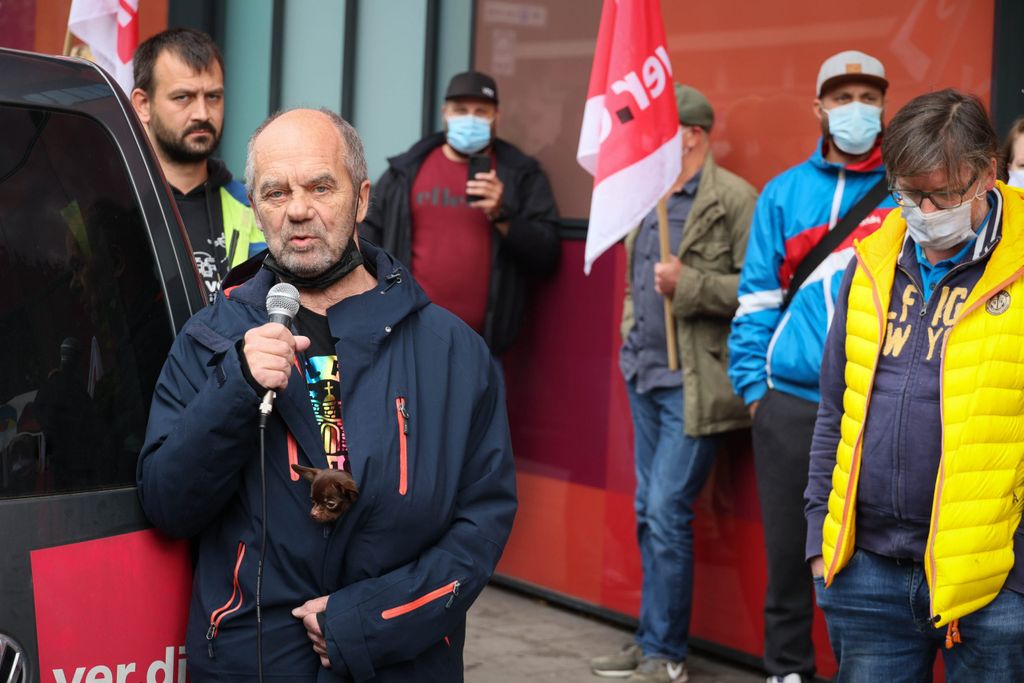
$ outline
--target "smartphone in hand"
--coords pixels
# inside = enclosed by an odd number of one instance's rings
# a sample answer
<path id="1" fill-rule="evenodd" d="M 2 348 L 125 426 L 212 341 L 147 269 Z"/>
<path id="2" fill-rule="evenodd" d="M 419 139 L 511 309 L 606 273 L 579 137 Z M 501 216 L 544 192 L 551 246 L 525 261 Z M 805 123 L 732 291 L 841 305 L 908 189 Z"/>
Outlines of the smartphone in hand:
<path id="1" fill-rule="evenodd" d="M 469 157 L 467 180 L 476 180 L 476 173 L 488 173 L 491 169 L 491 158 L 489 154 L 474 154 Z M 467 194 L 467 202 L 470 203 L 483 199 L 483 197 L 476 195 L 471 195 Z"/>

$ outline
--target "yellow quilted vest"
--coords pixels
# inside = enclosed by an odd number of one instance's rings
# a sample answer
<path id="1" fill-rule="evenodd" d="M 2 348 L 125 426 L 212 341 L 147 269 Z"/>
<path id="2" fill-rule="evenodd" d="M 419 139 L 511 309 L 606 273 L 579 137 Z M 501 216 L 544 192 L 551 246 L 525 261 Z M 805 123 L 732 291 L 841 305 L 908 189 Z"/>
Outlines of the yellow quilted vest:
<path id="1" fill-rule="evenodd" d="M 220 193 L 225 239 L 225 250 L 230 252 L 233 244 L 234 249 L 229 267 L 233 268 L 248 259 L 251 244 L 264 242 L 264 237 L 257 224 L 252 209 L 238 200 L 225 188 L 221 186 Z"/>
<path id="2" fill-rule="evenodd" d="M 942 453 L 937 476 L 924 562 L 931 598 L 931 612 L 936 628 L 979 609 L 995 598 L 1014 563 L 1013 540 L 1024 505 L 1024 255 L 1024 192 L 996 183 L 1003 198 L 1002 238 L 988 260 L 983 274 L 959 310 L 942 347 L 941 366 Z M 828 586 L 854 553 L 856 506 L 863 431 L 885 328 L 896 265 L 907 227 L 899 211 L 892 211 L 878 231 L 856 245 L 858 264 L 850 290 L 847 321 L 844 412 L 823 533 L 823 555 Z"/>

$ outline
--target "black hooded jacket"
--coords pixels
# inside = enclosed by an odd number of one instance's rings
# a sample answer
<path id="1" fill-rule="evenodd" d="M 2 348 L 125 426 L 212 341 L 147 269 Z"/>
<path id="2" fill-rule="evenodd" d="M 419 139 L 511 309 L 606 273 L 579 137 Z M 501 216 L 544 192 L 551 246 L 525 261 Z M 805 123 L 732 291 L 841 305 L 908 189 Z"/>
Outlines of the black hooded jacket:
<path id="1" fill-rule="evenodd" d="M 232 176 L 224 163 L 217 159 L 211 158 L 207 160 L 208 180 L 185 194 L 172 186 L 173 195 L 193 248 L 200 251 L 216 249 L 214 256 L 219 278 L 223 278 L 230 266 L 226 246 L 222 244 L 213 247 L 218 238 L 224 235 L 224 221 L 220 204 L 221 200 L 219 189 L 232 181 Z"/>
<path id="2" fill-rule="evenodd" d="M 497 139 L 493 142 L 498 176 L 504 186 L 501 213 L 509 222 L 508 235 L 503 237 L 496 229 L 493 242 L 491 276 L 483 337 L 494 355 L 505 351 L 513 342 L 524 318 L 529 280 L 545 278 L 553 274 L 559 264 L 560 242 L 557 232 L 558 213 L 548 179 L 535 159 L 526 155 L 510 143 Z M 406 152 L 389 159 L 389 167 L 374 187 L 367 216 L 359 228 L 359 234 L 392 254 L 401 262 L 411 264 L 412 226 L 410 196 L 415 177 L 428 154 L 446 141 L 444 133 L 436 133 L 421 140 Z"/>

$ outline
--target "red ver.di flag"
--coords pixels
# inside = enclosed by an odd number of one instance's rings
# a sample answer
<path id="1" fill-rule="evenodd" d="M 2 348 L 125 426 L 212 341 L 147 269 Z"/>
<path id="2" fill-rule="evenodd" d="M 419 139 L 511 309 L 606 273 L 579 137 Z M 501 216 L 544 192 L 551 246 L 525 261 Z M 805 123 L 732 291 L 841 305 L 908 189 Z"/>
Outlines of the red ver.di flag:
<path id="1" fill-rule="evenodd" d="M 134 84 L 132 60 L 139 41 L 138 0 L 72 0 L 67 29 L 88 45 L 96 63 L 112 75 L 126 94 L 130 94 Z"/>
<path id="2" fill-rule="evenodd" d="M 681 172 L 682 140 L 659 0 L 605 0 L 602 13 L 577 155 L 578 162 L 595 177 L 585 252 L 584 272 L 588 274 L 596 258 L 631 231 L 668 191 Z"/>

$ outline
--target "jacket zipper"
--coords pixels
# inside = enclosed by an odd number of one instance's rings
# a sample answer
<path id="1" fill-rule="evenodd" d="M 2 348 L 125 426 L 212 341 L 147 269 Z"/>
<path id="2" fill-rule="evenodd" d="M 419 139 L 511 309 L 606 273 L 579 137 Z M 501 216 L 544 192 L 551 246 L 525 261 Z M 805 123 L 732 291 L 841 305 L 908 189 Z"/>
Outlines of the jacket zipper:
<path id="1" fill-rule="evenodd" d="M 240 230 L 234 227 L 231 229 L 232 234 L 230 242 L 230 245 L 227 256 L 227 266 L 229 270 L 232 267 L 240 236 Z"/>
<path id="2" fill-rule="evenodd" d="M 908 432 L 905 422 L 909 420 L 909 414 L 906 408 L 909 400 L 909 386 L 913 377 L 923 362 L 920 356 L 924 335 L 920 334 L 915 335 L 910 354 L 910 368 L 905 372 L 898 401 L 895 421 L 900 438 L 894 440 L 894 477 L 892 501 L 896 519 L 902 519 L 904 514 L 904 502 L 901 495 L 904 483 L 902 466 L 908 460 L 906 452 L 906 436 Z M 926 323 L 931 300 L 924 300 L 924 284 L 918 282 L 914 275 L 897 261 L 896 270 L 902 272 L 921 295 L 921 309 L 918 315 L 920 320 L 918 324 L 924 326 L 926 335 L 929 328 Z M 884 354 L 885 338 L 883 337 L 881 347 Z M 894 291 L 896 281 L 894 276 L 892 291 Z M 890 294 L 890 308 L 894 295 Z M 880 364 L 881 354 L 878 363 Z"/>
<path id="3" fill-rule="evenodd" d="M 450 608 L 459 592 L 461 584 L 459 580 L 455 580 L 410 602 L 382 611 L 381 618 L 387 620 L 410 613 L 429 603 L 448 595 L 449 597 L 445 604 L 445 609 Z"/>
<path id="4" fill-rule="evenodd" d="M 937 531 L 945 476 L 945 457 L 946 453 L 944 437 L 945 433 L 944 404 L 944 372 L 947 346 L 950 334 L 944 335 L 940 358 L 939 391 L 940 418 L 940 441 L 941 447 L 939 468 L 933 501 L 931 526 L 926 547 L 926 554 L 930 570 L 929 593 L 930 611 L 933 623 L 938 624 L 942 617 L 935 612 L 934 600 L 935 588 L 933 584 L 936 573 L 936 564 L 934 544 Z M 1008 278 L 991 288 L 968 308 L 962 311 L 950 327 L 950 331 L 962 320 L 988 300 L 994 294 L 1005 288 L 1024 274 L 1024 269 L 1019 269 Z M 959 642 L 959 631 L 956 638 L 955 642 Z"/>
<path id="5" fill-rule="evenodd" d="M 300 476 L 291 466 L 299 463 L 297 457 L 298 447 L 295 438 L 291 431 L 289 430 L 286 435 L 286 441 L 288 460 L 288 468 L 287 468 L 291 481 L 298 481 Z"/>
<path id="6" fill-rule="evenodd" d="M 396 411 L 396 415 L 399 428 L 398 434 L 399 438 L 400 451 L 399 455 L 400 459 L 399 463 L 400 467 L 398 493 L 403 496 L 406 495 L 408 488 L 408 450 L 407 439 L 409 431 L 409 415 L 406 408 L 406 399 L 400 396 L 395 399 Z"/>
<path id="7" fill-rule="evenodd" d="M 238 543 L 237 556 L 234 571 L 231 597 L 223 606 L 213 611 L 210 617 L 210 624 L 206 636 L 208 643 L 208 654 L 211 659 L 215 658 L 214 647 L 214 640 L 217 636 L 221 622 L 226 616 L 235 612 L 240 609 L 244 601 L 240 587 L 238 577 L 239 570 L 244 557 L 246 548 L 243 542 Z M 237 595 L 238 604 L 232 607 Z"/>

